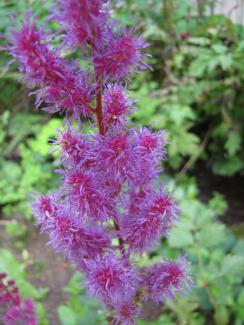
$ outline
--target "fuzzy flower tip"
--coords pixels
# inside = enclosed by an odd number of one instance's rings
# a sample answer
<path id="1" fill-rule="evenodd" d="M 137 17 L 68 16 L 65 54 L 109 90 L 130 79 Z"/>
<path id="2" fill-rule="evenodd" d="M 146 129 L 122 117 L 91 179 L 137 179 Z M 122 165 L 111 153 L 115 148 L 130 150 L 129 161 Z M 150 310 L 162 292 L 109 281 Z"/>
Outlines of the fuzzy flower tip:
<path id="1" fill-rule="evenodd" d="M 136 325 L 136 323 L 135 318 L 139 316 L 140 314 L 138 307 L 133 303 L 134 302 L 129 300 L 127 301 L 121 301 L 116 305 L 114 307 L 116 312 L 115 313 L 115 317 L 112 323 L 112 324 L 117 325 L 121 324 L 126 325 Z"/>
<path id="2" fill-rule="evenodd" d="M 3 315 L 2 319 L 6 325 L 15 325 L 20 324 L 33 325 L 37 325 L 38 321 L 36 315 L 35 306 L 32 300 L 28 299 L 24 300 L 20 297 L 19 291 L 15 284 L 14 280 L 7 280 L 7 273 L 0 273 L 0 309 L 4 311 L 4 315 Z"/>
<path id="3" fill-rule="evenodd" d="M 88 217 L 97 221 L 103 221 L 107 219 L 112 213 L 114 209 L 111 200 L 102 187 L 103 187 L 103 180 L 101 180 L 97 177 L 91 172 L 84 172 L 79 169 L 77 171 L 74 167 L 74 170 L 70 171 L 70 170 L 64 172 L 64 193 L 67 193 L 67 200 L 74 206 L 76 206 L 80 216 L 84 218 Z"/>
<path id="4" fill-rule="evenodd" d="M 166 236 L 174 224 L 178 219 L 178 209 L 169 193 L 162 189 L 159 191 L 148 192 L 146 196 L 141 192 L 134 194 L 131 203 L 128 208 L 128 216 L 124 218 L 121 224 L 121 232 L 129 246 L 130 250 L 139 253 L 143 253 L 144 251 L 148 251 L 155 247 L 161 237 Z"/>
<path id="5" fill-rule="evenodd" d="M 32 210 L 33 214 L 36 218 L 38 224 L 42 225 L 49 222 L 53 215 L 54 215 L 56 208 L 56 204 L 55 206 L 54 200 L 51 196 L 41 195 L 32 203 Z"/>
<path id="6" fill-rule="evenodd" d="M 168 299 L 174 299 L 177 292 L 183 294 L 191 289 L 193 282 L 189 268 L 189 263 L 185 257 L 181 257 L 174 261 L 166 261 L 159 263 L 147 268 L 142 279 L 142 285 L 145 289 L 145 299 L 149 298 L 158 304 L 161 300 L 163 302 Z"/>
<path id="7" fill-rule="evenodd" d="M 58 160 L 59 163 L 63 163 L 67 167 L 73 168 L 75 166 L 79 166 L 79 168 L 83 168 L 87 169 L 94 162 L 90 159 L 89 154 L 93 149 L 93 142 L 89 141 L 86 135 L 80 134 L 77 130 L 73 130 L 70 126 L 65 130 L 58 130 L 58 139 L 55 141 L 53 141 L 54 146 L 55 146 L 53 151 L 57 151 L 59 153 Z"/>
<path id="8" fill-rule="evenodd" d="M 110 254 L 110 255 L 91 261 L 87 261 L 86 265 L 87 267 L 87 283 L 88 293 L 100 299 L 106 303 L 106 304 L 117 303 L 122 299 L 126 301 L 128 299 L 134 295 L 136 291 L 137 279 L 134 269 L 130 266 L 125 264 L 123 260 L 115 256 Z"/>
<path id="9" fill-rule="evenodd" d="M 138 161 L 138 152 L 136 147 L 136 143 L 130 133 L 125 132 L 119 128 L 112 131 L 104 137 L 98 136 L 94 138 L 96 142 L 94 153 L 95 155 L 94 159 L 96 163 L 97 170 L 102 171 L 108 175 L 106 175 L 110 181 L 115 180 L 115 181 L 124 182 L 125 180 L 132 181 L 136 175 L 136 168 Z"/>
<path id="10" fill-rule="evenodd" d="M 87 42 L 94 44 L 102 41 L 103 37 L 105 37 L 105 28 L 107 21 L 108 14 L 107 13 L 104 6 L 108 0 L 61 0 L 54 8 L 58 13 L 54 12 L 54 18 L 61 26 L 66 32 L 65 43 L 73 47 L 79 46 Z"/>
<path id="11" fill-rule="evenodd" d="M 167 143 L 166 136 L 167 136 L 166 132 L 160 131 L 154 133 L 150 130 L 146 128 L 142 128 L 142 129 L 136 132 L 135 134 L 138 140 L 138 144 L 140 148 L 141 155 L 146 159 L 150 159 L 155 161 L 155 163 L 159 163 L 161 160 L 165 158 L 166 153 L 166 149 L 165 147 Z"/>
<path id="12" fill-rule="evenodd" d="M 148 66 L 144 63 L 144 58 L 146 55 L 141 51 L 148 46 L 146 42 L 140 38 L 133 37 L 131 31 L 125 31 L 114 40 L 102 53 L 99 52 L 94 54 L 94 65 L 98 74 L 107 77 L 111 77 L 116 80 L 119 80 L 132 73 L 133 72 L 137 72 L 142 69 L 144 69 Z"/>
<path id="13" fill-rule="evenodd" d="M 133 105 L 135 101 L 132 100 L 128 98 L 125 89 L 119 84 L 109 84 L 104 93 L 104 123 L 107 128 L 112 125 L 117 125 L 123 123 L 127 115 L 133 111 L 134 107 Z"/>
<path id="14" fill-rule="evenodd" d="M 47 42 L 47 36 L 42 29 L 38 28 L 36 23 L 27 15 L 27 23 L 23 25 L 19 31 L 13 31 L 10 36 L 10 42 L 9 51 L 15 58 L 19 62 L 20 70 L 23 74 L 26 81 L 31 87 L 40 87 L 35 93 L 37 94 L 36 104 L 38 108 L 44 101 L 47 105 L 46 109 L 51 112 L 63 111 L 77 115 L 81 113 L 87 114 L 89 104 L 92 100 L 90 93 L 91 89 L 88 88 L 88 74 L 77 71 L 76 65 L 69 64 L 59 55 L 58 51 L 51 49 Z"/>
<path id="15" fill-rule="evenodd" d="M 50 236 L 50 243 L 54 246 L 56 250 L 60 251 L 60 250 L 64 251 L 65 255 L 73 260 L 79 265 L 81 261 L 84 257 L 89 258 L 93 258 L 97 256 L 101 255 L 107 250 L 111 248 L 110 238 L 103 228 L 98 226 L 92 226 L 84 225 L 75 217 L 69 216 L 67 212 L 61 209 L 59 209 L 52 221 L 46 229 Z"/>

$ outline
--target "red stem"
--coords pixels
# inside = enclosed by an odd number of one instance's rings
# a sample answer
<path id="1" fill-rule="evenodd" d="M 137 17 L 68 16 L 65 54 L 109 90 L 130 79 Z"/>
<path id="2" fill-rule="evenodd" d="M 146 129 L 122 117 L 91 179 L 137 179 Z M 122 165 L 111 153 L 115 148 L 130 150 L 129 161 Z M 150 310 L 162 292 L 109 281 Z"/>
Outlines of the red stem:
<path id="1" fill-rule="evenodd" d="M 100 135 L 105 135 L 105 132 L 103 123 L 103 119 L 102 102 L 102 81 L 101 77 L 98 81 L 98 91 L 96 97 L 96 114 L 97 122 L 99 130 Z"/>

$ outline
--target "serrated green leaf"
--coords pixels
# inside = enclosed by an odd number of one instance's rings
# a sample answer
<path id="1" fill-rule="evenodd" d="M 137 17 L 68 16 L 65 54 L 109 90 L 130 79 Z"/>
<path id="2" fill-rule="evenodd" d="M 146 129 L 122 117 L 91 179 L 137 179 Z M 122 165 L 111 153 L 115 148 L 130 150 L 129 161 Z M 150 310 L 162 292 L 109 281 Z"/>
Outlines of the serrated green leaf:
<path id="1" fill-rule="evenodd" d="M 66 306 L 59 306 L 58 311 L 59 318 L 62 324 L 65 325 L 77 325 L 77 316 L 74 311 L 70 308 Z"/>
<path id="2" fill-rule="evenodd" d="M 222 266 L 222 272 L 228 276 L 232 276 L 234 281 L 240 281 L 244 276 L 244 257 L 237 255 L 228 255 L 224 258 Z"/>
<path id="3" fill-rule="evenodd" d="M 173 229 L 170 234 L 168 240 L 169 245 L 172 247 L 177 248 L 181 248 L 193 245 L 194 239 L 193 241 L 193 237 L 190 231 L 185 227 L 184 228 L 184 224 L 181 225 Z"/>
<path id="4" fill-rule="evenodd" d="M 228 138 L 225 144 L 225 148 L 230 156 L 232 156 L 238 152 L 238 151 L 241 147 L 241 143 L 242 139 L 241 138 L 241 134 L 238 132 L 233 131 L 229 133 Z"/>
<path id="5" fill-rule="evenodd" d="M 225 239 L 225 227 L 223 224 L 219 223 L 208 223 L 210 224 L 206 224 L 200 231 L 197 236 L 198 239 L 201 244 L 202 245 L 209 248 L 217 246 L 223 243 Z"/>
<path id="6" fill-rule="evenodd" d="M 228 158 L 228 159 L 220 161 L 216 161 L 213 165 L 213 169 L 214 173 L 219 175 L 226 176 L 231 176 L 244 168 L 244 161 L 242 160 L 237 156 L 232 156 Z"/>

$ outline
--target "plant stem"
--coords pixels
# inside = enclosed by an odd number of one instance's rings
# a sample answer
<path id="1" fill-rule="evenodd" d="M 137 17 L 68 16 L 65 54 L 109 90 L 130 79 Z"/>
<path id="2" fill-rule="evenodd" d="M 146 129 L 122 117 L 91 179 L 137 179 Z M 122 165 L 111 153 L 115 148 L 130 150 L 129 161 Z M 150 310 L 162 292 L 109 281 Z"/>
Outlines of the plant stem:
<path id="1" fill-rule="evenodd" d="M 208 143 L 211 129 L 208 129 L 208 130 L 206 133 L 202 142 L 195 152 L 186 163 L 180 171 L 177 176 L 176 179 L 177 180 L 191 168 L 197 159 L 200 155 L 205 149 Z"/>
<path id="2" fill-rule="evenodd" d="M 100 135 L 105 135 L 105 132 L 103 123 L 103 119 L 102 102 L 102 78 L 98 79 L 98 89 L 96 97 L 96 117 L 99 130 Z"/>

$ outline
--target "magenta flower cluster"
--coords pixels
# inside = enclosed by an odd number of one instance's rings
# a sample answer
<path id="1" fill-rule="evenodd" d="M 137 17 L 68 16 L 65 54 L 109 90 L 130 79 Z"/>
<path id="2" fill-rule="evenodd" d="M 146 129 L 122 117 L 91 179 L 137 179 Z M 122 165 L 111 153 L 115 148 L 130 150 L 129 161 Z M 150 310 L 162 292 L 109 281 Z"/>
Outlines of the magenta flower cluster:
<path id="1" fill-rule="evenodd" d="M 7 325 L 23 324 L 28 325 L 37 325 L 37 319 L 35 310 L 35 306 L 32 300 L 28 299 L 24 300 L 20 297 L 19 291 L 15 284 L 14 280 L 7 280 L 7 273 L 0 273 L 0 308 L 1 314 L 0 319 Z"/>
<path id="2" fill-rule="evenodd" d="M 147 67 L 145 50 L 147 43 L 141 38 L 133 35 L 133 30 L 127 30 L 119 27 L 117 22 L 110 18 L 110 8 L 106 0 L 60 0 L 51 10 L 50 17 L 60 25 L 59 31 L 62 35 L 60 48 L 53 48 L 50 44 L 51 36 L 38 26 L 37 22 L 28 14 L 27 19 L 20 29 L 11 32 L 9 51 L 19 63 L 24 78 L 29 85 L 34 87 L 37 97 L 36 106 L 46 103 L 44 108 L 50 112 L 65 112 L 65 129 L 58 132 L 58 138 L 54 143 L 55 148 L 59 153 L 59 172 L 62 176 L 62 181 L 59 191 L 50 195 L 41 195 L 33 205 L 34 214 L 42 232 L 49 234 L 51 243 L 57 251 L 62 251 L 66 257 L 75 263 L 78 269 L 83 275 L 88 294 L 96 297 L 108 308 L 110 315 L 108 319 L 111 324 L 134 325 L 136 316 L 140 315 L 142 304 L 150 299 L 158 303 L 190 289 L 192 282 L 187 258 L 181 257 L 174 261 L 163 260 L 159 263 L 142 268 L 136 266 L 135 257 L 151 251 L 159 244 L 161 238 L 167 235 L 178 220 L 179 210 L 166 186 L 158 183 L 158 177 L 161 172 L 161 162 L 166 156 L 166 132 L 153 132 L 147 128 L 133 128 L 127 117 L 136 109 L 136 101 L 129 98 L 124 80 L 128 81 L 129 77 Z M 78 47 L 82 50 L 83 58 L 87 60 L 88 70 L 82 69 L 77 62 L 72 62 L 64 57 L 65 53 Z M 81 133 L 83 117 L 96 121 L 97 131 L 87 134 Z"/>

